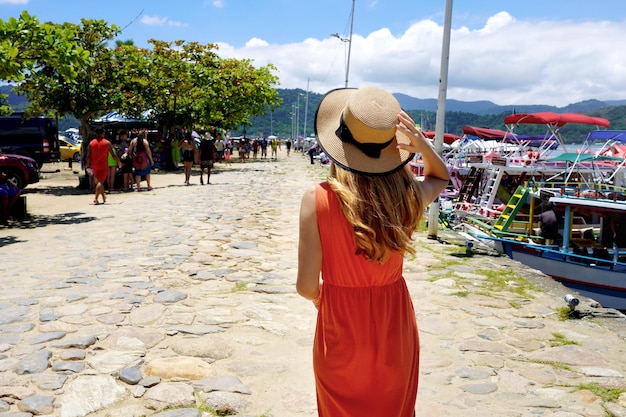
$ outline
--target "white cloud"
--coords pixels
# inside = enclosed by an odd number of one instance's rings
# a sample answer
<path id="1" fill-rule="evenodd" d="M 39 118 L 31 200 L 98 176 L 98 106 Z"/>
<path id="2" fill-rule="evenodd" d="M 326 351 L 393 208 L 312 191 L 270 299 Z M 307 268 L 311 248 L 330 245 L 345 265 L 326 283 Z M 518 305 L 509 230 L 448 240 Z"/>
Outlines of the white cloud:
<path id="1" fill-rule="evenodd" d="M 188 27 L 188 24 L 182 22 L 169 20 L 167 17 L 162 17 L 151 15 L 147 15 L 143 17 L 140 20 L 142 24 L 153 26 L 161 26 L 166 25 L 176 27 L 184 27 L 182 28 Z"/>
<path id="2" fill-rule="evenodd" d="M 224 3 L 223 0 L 214 0 L 212 3 L 214 7 L 218 8 L 222 8 L 224 7 Z"/>
<path id="3" fill-rule="evenodd" d="M 245 45 L 246 48 L 263 47 L 271 45 L 267 42 L 261 39 L 257 38 L 251 38 Z"/>
<path id="4" fill-rule="evenodd" d="M 520 21 L 503 11 L 493 16 L 480 29 L 453 28 L 451 38 L 447 98 L 467 101 L 490 100 L 500 105 L 517 104 L 549 104 L 561 106 L 588 99 L 613 100 L 626 98 L 626 51 L 621 44 L 626 37 L 626 25 L 614 22 Z M 438 94 L 443 30 L 442 26 L 430 20 L 423 20 L 415 23 L 402 34 L 396 35 L 384 28 L 364 36 L 353 34 L 349 78 L 349 86 L 372 84 L 421 98 L 436 98 Z M 330 89 L 343 86 L 345 78 L 345 64 L 348 44 L 334 38 L 306 40 L 298 44 L 270 44 L 263 40 L 254 38 L 239 50 L 227 45 L 220 45 L 220 55 L 241 58 L 252 58 L 258 66 L 273 63 L 278 69 L 282 88 L 306 88 L 309 79 L 311 91 L 322 93 Z"/>
<path id="5" fill-rule="evenodd" d="M 140 21 L 144 24 L 147 25 L 163 25 L 167 22 L 167 18 L 162 18 L 157 16 L 147 15 L 142 17 Z"/>
<path id="6" fill-rule="evenodd" d="M 28 4 L 29 2 L 29 0 L 0 0 L 0 4 Z"/>
<path id="7" fill-rule="evenodd" d="M 188 24 L 182 22 L 176 21 L 172 21 L 168 19 L 167 22 L 167 23 L 169 26 L 185 28 L 188 27 Z"/>

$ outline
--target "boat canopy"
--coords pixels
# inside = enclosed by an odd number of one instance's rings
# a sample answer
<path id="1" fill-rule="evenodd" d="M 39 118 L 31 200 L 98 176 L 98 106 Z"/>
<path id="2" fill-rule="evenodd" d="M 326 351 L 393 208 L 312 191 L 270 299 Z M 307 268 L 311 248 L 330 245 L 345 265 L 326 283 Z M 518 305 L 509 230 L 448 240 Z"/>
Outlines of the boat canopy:
<path id="1" fill-rule="evenodd" d="M 564 207 L 569 206 L 578 208 L 578 212 L 581 212 L 581 209 L 586 209 L 587 213 L 597 213 L 605 217 L 607 213 L 611 213 L 624 214 L 624 203 L 620 201 L 614 201 L 603 199 L 581 198 L 577 198 L 569 196 L 555 196 L 549 198 L 549 202 L 553 203 L 558 207 Z"/>
<path id="2" fill-rule="evenodd" d="M 483 128 L 466 125 L 462 129 L 463 133 L 467 135 L 475 136 L 481 139 L 494 140 L 502 140 L 507 137 L 513 139 L 516 137 L 512 134 L 498 129 Z"/>
<path id="3" fill-rule="evenodd" d="M 600 140 L 607 141 L 611 140 L 615 141 L 626 142 L 626 130 L 594 130 L 589 133 L 587 140 Z"/>
<path id="4" fill-rule="evenodd" d="M 527 145 L 530 147 L 539 147 L 552 150 L 556 149 L 560 146 L 557 140 L 551 139 L 546 139 L 544 135 L 516 135 L 508 134 L 504 142 L 514 143 L 518 143 Z"/>
<path id="5" fill-rule="evenodd" d="M 584 162 L 593 161 L 591 162 L 600 161 L 622 161 L 625 159 L 618 157 L 607 156 L 599 155 L 582 153 L 563 153 L 553 158 L 549 158 L 548 161 L 563 161 L 575 163 L 578 162 Z"/>
<path id="6" fill-rule="evenodd" d="M 610 127 L 610 122 L 606 119 L 598 117 L 594 117 L 582 114 L 570 113 L 566 113 L 560 114 L 552 112 L 539 112 L 530 114 L 523 113 L 510 115 L 504 118 L 504 123 L 508 125 L 511 124 L 543 124 L 561 127 L 568 123 L 586 124 L 599 126 L 606 128 Z"/>
<path id="7" fill-rule="evenodd" d="M 462 138 L 460 136 L 449 133 L 444 133 L 444 143 L 445 143 L 449 145 Z M 423 134 L 428 138 L 432 139 L 436 136 L 435 135 L 436 132 L 432 131 L 422 131 Z"/>

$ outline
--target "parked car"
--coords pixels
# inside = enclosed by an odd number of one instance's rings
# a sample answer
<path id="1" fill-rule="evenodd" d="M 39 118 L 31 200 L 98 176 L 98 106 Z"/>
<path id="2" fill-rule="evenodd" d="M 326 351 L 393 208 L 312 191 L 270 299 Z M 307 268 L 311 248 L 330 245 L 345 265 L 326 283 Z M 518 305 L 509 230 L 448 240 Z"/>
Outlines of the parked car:
<path id="1" fill-rule="evenodd" d="M 7 153 L 27 156 L 35 160 L 40 168 L 43 163 L 56 162 L 60 162 L 60 155 L 58 129 L 54 119 L 49 117 L 38 117 L 24 118 L 22 113 L 14 113 L 10 116 L 4 117 L 0 117 L 0 149 Z"/>
<path id="2" fill-rule="evenodd" d="M 62 161 L 67 161 L 71 159 L 75 162 L 80 162 L 80 157 L 81 151 L 80 144 L 68 137 L 63 136 L 59 136 L 60 150 L 60 157 Z"/>
<path id="3" fill-rule="evenodd" d="M 67 138 L 71 139 L 75 142 L 80 145 L 82 141 L 82 137 L 80 136 L 79 129 L 77 128 L 67 128 L 62 134 L 62 136 L 64 136 Z"/>
<path id="4" fill-rule="evenodd" d="M 0 171 L 4 172 L 7 176 L 7 181 L 11 181 L 16 186 L 23 190 L 28 184 L 38 183 L 40 179 L 39 174 L 40 173 L 38 165 L 34 159 L 20 155 L 12 154 L 5 154 L 0 151 Z"/>

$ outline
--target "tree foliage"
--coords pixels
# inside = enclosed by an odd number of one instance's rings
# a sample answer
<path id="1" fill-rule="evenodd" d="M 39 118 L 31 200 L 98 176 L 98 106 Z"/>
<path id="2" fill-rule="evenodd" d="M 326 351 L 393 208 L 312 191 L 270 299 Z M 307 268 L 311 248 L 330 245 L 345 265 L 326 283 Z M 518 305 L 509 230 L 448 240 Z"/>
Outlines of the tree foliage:
<path id="1" fill-rule="evenodd" d="M 90 56 L 81 44 L 75 41 L 75 34 L 70 27 L 48 23 L 41 24 L 37 18 L 24 11 L 18 18 L 11 17 L 6 21 L 0 20 L 0 79 L 10 82 L 20 82 L 30 75 L 42 71 L 48 71 L 52 69 L 63 76 L 67 84 L 72 84 L 83 67 L 89 64 Z M 0 109 L 1 114 L 11 113 L 11 109 L 6 103 L 7 95 L 0 95 L 0 99 L 3 103 Z"/>
<path id="2" fill-rule="evenodd" d="M 89 56 L 89 60 L 71 77 L 59 71 L 54 66 L 46 65 L 27 75 L 17 90 L 28 98 L 30 102 L 30 109 L 35 112 L 40 113 L 52 110 L 60 116 L 72 114 L 80 121 L 84 135 L 88 132 L 90 123 L 95 116 L 115 108 L 121 103 L 122 97 L 118 88 L 118 79 L 113 69 L 111 52 L 107 46 L 107 42 L 115 37 L 119 31 L 115 25 L 110 26 L 104 20 L 90 20 L 82 19 L 80 24 L 64 23 L 61 27 L 74 34 L 74 42 L 80 45 Z"/>
<path id="3" fill-rule="evenodd" d="M 138 48 L 131 45 L 123 45 L 116 48 L 114 55 L 120 78 L 124 80 L 125 100 L 120 109 L 128 115 L 138 116 L 142 110 L 151 109 L 151 116 L 159 121 L 159 125 L 168 128 L 179 126 L 190 128 L 209 129 L 217 127 L 228 129 L 246 122 L 250 116 L 264 113 L 268 107 L 272 109 L 281 103 L 276 91 L 272 86 L 278 83 L 278 78 L 272 73 L 276 69 L 271 65 L 255 68 L 249 60 L 223 59 L 218 56 L 216 44 L 203 45 L 195 42 L 186 43 L 182 41 L 165 42 L 152 39 L 148 42 L 154 46 L 150 49 Z"/>
<path id="4" fill-rule="evenodd" d="M 150 40 L 151 49 L 136 47 L 132 41 L 116 42 L 113 48 L 108 47 L 109 42 L 119 33 L 119 28 L 104 21 L 82 19 L 80 24 L 40 24 L 38 20 L 24 12 L 19 19 L 0 20 L 0 79 L 19 82 L 17 92 L 26 96 L 30 104 L 29 111 L 40 113 L 51 111 L 60 116 L 73 114 L 80 122 L 85 136 L 93 119 L 115 110 L 128 116 L 139 116 L 147 109 L 163 128 L 178 126 L 190 128 L 231 128 L 248 122 L 249 117 L 261 114 L 280 105 L 280 99 L 273 86 L 279 83 L 275 66 L 253 67 L 251 60 L 221 59 L 217 52 L 217 45 L 183 41 L 169 42 Z"/>
<path id="5" fill-rule="evenodd" d="M 23 80 L 28 74 L 38 71 L 44 68 L 53 67 L 69 81 L 72 81 L 83 66 L 88 63 L 89 59 L 88 53 L 76 39 L 72 26 L 49 23 L 40 23 L 38 19 L 24 10 L 18 18 L 11 17 L 6 21 L 0 20 L 0 79 L 16 82 Z"/>

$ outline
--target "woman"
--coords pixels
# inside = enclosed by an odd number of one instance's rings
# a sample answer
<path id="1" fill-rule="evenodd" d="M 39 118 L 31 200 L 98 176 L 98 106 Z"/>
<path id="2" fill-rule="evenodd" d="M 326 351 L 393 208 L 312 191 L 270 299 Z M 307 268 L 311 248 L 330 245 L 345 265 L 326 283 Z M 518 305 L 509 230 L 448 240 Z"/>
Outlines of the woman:
<path id="1" fill-rule="evenodd" d="M 184 139 L 179 146 L 182 151 L 182 157 L 184 165 L 185 177 L 185 185 L 190 185 L 190 178 L 194 161 L 195 144 L 190 132 L 187 132 Z"/>
<path id="2" fill-rule="evenodd" d="M 133 189 L 134 178 L 133 177 L 133 167 L 131 155 L 129 151 L 128 133 L 125 131 L 121 131 L 119 135 L 121 143 L 118 155 L 122 161 L 122 167 L 121 169 L 123 177 L 123 185 L 122 187 L 123 191 L 132 191 Z"/>
<path id="3" fill-rule="evenodd" d="M 332 161 L 330 175 L 327 181 L 312 187 L 303 196 L 300 214 L 297 290 L 300 295 L 313 301 L 318 310 L 313 356 L 319 417 L 378 416 L 413 417 L 417 391 L 419 367 L 419 339 L 413 305 L 402 275 L 403 256 L 414 253 L 411 235 L 417 230 L 425 207 L 438 196 L 448 183 L 448 172 L 444 163 L 391 94 L 376 87 L 365 87 L 360 89 L 336 89 L 326 94 L 320 103 L 315 118 L 315 129 L 321 148 Z M 417 180 L 406 165 L 418 151 L 422 156 L 425 166 L 423 179 Z"/>
<path id="4" fill-rule="evenodd" d="M 137 191 L 141 192 L 142 190 L 140 186 L 142 177 L 145 177 L 148 192 L 152 190 L 150 174 L 152 165 L 154 165 L 152 154 L 148 140 L 146 138 L 146 130 L 140 132 L 138 137 L 132 139 L 128 151 L 132 158 L 134 171 L 135 171 L 135 180 Z"/>
<path id="5" fill-rule="evenodd" d="M 107 179 L 109 168 L 108 158 L 112 157 L 120 168 L 121 162 L 116 154 L 110 141 L 105 138 L 105 132 L 103 128 L 99 127 L 95 131 L 96 137 L 89 143 L 89 150 L 87 155 L 86 168 L 87 173 L 94 178 L 95 191 L 94 192 L 94 204 L 99 205 L 99 196 L 102 196 L 102 205 L 106 202 L 104 183 Z"/>

